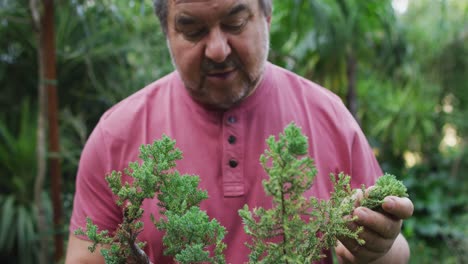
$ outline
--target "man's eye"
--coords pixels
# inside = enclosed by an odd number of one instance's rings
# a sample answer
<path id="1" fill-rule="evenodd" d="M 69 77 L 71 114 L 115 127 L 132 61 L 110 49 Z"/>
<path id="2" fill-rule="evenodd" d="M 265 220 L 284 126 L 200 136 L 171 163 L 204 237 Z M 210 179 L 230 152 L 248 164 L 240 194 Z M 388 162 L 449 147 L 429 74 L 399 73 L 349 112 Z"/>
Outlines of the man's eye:
<path id="1" fill-rule="evenodd" d="M 242 30 L 246 23 L 243 21 L 239 22 L 226 24 L 223 24 L 222 26 L 225 30 L 233 32 L 238 32 Z"/>
<path id="2" fill-rule="evenodd" d="M 206 31 L 205 29 L 195 29 L 197 30 L 192 30 L 184 31 L 183 35 L 187 38 L 190 39 L 195 39 L 200 37 L 204 35 Z"/>

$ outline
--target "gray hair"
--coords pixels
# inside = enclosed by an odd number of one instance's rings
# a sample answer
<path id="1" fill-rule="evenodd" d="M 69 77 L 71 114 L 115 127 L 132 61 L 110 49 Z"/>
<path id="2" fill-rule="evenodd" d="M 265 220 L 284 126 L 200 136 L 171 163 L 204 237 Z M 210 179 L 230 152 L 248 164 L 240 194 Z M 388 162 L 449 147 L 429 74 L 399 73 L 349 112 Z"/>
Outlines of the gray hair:
<path id="1" fill-rule="evenodd" d="M 154 5 L 155 13 L 159 20 L 163 31 L 166 35 L 167 34 L 167 30 L 168 4 L 168 0 L 153 0 Z M 267 17 L 271 16 L 272 12 L 272 1 L 274 0 L 258 0 L 259 2 L 260 7 L 266 17 Z"/>

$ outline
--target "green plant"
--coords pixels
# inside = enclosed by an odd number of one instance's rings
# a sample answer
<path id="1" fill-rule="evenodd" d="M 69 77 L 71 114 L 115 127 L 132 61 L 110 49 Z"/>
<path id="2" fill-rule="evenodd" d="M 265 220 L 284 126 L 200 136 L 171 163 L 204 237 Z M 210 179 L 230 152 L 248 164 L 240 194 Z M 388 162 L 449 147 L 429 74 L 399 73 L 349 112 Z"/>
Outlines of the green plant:
<path id="1" fill-rule="evenodd" d="M 32 193 L 28 188 L 33 185 L 35 176 L 36 129 L 37 125 L 33 113 L 30 108 L 30 104 L 28 100 L 24 100 L 21 104 L 21 111 L 17 122 L 13 122 L 13 126 L 8 126 L 6 118 L 0 118 L 0 166 L 2 172 L 9 177 L 0 177 L 0 185 L 2 189 L 2 193 L 14 193 L 20 202 L 25 203 L 32 199 Z"/>
<path id="2" fill-rule="evenodd" d="M 266 193 L 273 197 L 273 208 L 269 210 L 257 208 L 251 213 L 247 205 L 239 211 L 247 234 L 253 237 L 253 244 L 246 244 L 251 250 L 250 263 L 306 263 L 324 258 L 323 251 L 336 245 L 338 237 L 347 237 L 357 240 L 361 245 L 365 242 L 359 238 L 360 228 L 352 231 L 346 226 L 357 217 L 344 217 L 351 214 L 354 207 L 353 191 L 350 186 L 350 177 L 342 173 L 337 176 L 330 174 L 334 189 L 329 200 L 319 200 L 313 197 L 307 200 L 302 194 L 311 187 L 317 172 L 312 159 L 307 156 L 308 150 L 307 139 L 293 122 L 285 128 L 284 134 L 280 134 L 278 142 L 273 135 L 266 140 L 269 148 L 259 160 L 271 178 L 263 182 Z M 112 191 L 118 198 L 116 203 L 123 208 L 124 218 L 114 235 L 109 235 L 108 231 L 99 231 L 88 217 L 86 231 L 79 229 L 74 234 L 88 236 L 94 244 L 88 248 L 93 253 L 99 243 L 110 245 L 109 249 L 100 249 L 107 263 L 149 263 L 147 256 L 142 250 L 144 243 L 137 241 L 138 234 L 143 231 L 143 224 L 139 220 L 143 213 L 141 206 L 144 199 L 152 198 L 157 194 L 161 215 L 166 216 L 162 220 L 151 218 L 158 229 L 166 231 L 163 241 L 166 255 L 174 256 L 178 263 L 197 263 L 201 262 L 224 263 L 223 251 L 226 246 L 222 241 L 226 230 L 214 219 L 210 221 L 208 216 L 198 206 L 201 201 L 208 198 L 207 192 L 198 190 L 199 177 L 181 174 L 172 170 L 175 166 L 175 161 L 182 158 L 180 150 L 174 148 L 175 142 L 164 136 L 161 140 L 157 140 L 151 145 L 141 145 L 139 158 L 144 161 L 141 165 L 136 162 L 130 163 L 125 173 L 134 179 L 133 183 L 121 183 L 122 173 L 113 171 L 106 179 Z M 392 175 L 387 174 L 380 178 L 364 203 L 374 209 L 379 207 L 387 195 L 406 196 L 406 187 Z M 212 258 L 206 248 L 210 245 L 215 245 L 214 255 Z M 271 242 L 280 237 L 280 243 Z"/>
<path id="3" fill-rule="evenodd" d="M 397 180 L 395 176 L 390 174 L 386 174 L 378 178 L 373 188 L 366 195 L 361 202 L 361 206 L 367 207 L 373 210 L 379 210 L 384 202 L 384 198 L 391 195 L 401 197 L 408 197 L 407 190 L 406 186 L 401 181 Z M 365 193 L 365 185 L 362 188 L 363 193 Z"/>
<path id="4" fill-rule="evenodd" d="M 38 233 L 37 234 L 35 208 L 33 204 L 34 199 L 32 189 L 34 183 L 36 172 L 36 125 L 35 116 L 31 110 L 28 100 L 24 100 L 21 104 L 21 113 L 18 119 L 17 127 L 13 128 L 7 126 L 5 119 L 0 117 L 0 168 L 2 172 L 0 179 L 0 259 L 4 264 L 3 256 L 9 256 L 7 260 L 16 263 L 34 263 L 37 255 Z M 45 214 L 49 215 L 49 220 L 51 211 L 50 205 L 50 201 L 43 192 L 43 202 L 45 205 Z"/>
<path id="5" fill-rule="evenodd" d="M 160 213 L 167 219 L 151 219 L 158 229 L 166 231 L 163 241 L 166 248 L 165 254 L 175 256 L 175 260 L 181 263 L 207 262 L 224 263 L 222 255 L 225 245 L 222 241 L 226 230 L 215 220 L 210 221 L 205 212 L 200 210 L 199 206 L 200 202 L 208 197 L 206 191 L 201 191 L 197 189 L 199 178 L 191 175 L 181 175 L 176 171 L 171 171 L 175 166 L 175 161 L 183 158 L 180 150 L 174 148 L 175 142 L 164 136 L 160 141 L 156 140 L 153 144 L 140 147 L 140 158 L 144 162 L 140 165 L 136 162 L 130 163 L 125 173 L 133 178 L 135 182 L 122 184 L 121 179 L 122 173 L 114 171 L 106 178 L 113 193 L 118 197 L 117 204 L 123 208 L 124 216 L 123 222 L 112 237 L 106 230 L 99 232 L 91 220 L 87 219 L 86 232 L 79 228 L 75 233 L 79 235 L 87 235 L 94 244 L 89 248 L 92 253 L 95 249 L 97 244 L 111 244 L 110 249 L 100 249 L 107 263 L 150 263 L 142 249 L 145 243 L 137 242 L 137 236 L 143 229 L 143 224 L 139 219 L 144 212 L 140 207 L 144 199 L 153 198 L 156 192 L 159 201 Z M 211 257 L 206 248 L 210 245 L 215 245 L 215 256 Z"/>
<path id="6" fill-rule="evenodd" d="M 361 244 L 365 242 L 358 237 L 362 228 L 352 231 L 346 226 L 357 218 L 344 217 L 351 215 L 355 205 L 354 192 L 350 186 L 350 177 L 342 173 L 330 176 L 334 188 L 329 200 L 319 200 L 312 196 L 308 201 L 303 197 L 303 193 L 312 187 L 312 184 L 317 172 L 312 159 L 307 156 L 308 150 L 307 139 L 296 125 L 290 124 L 285 129 L 284 134 L 280 134 L 277 142 L 273 136 L 267 139 L 268 150 L 261 157 L 260 161 L 270 178 L 263 182 L 266 193 L 273 197 L 273 208 L 269 210 L 261 208 L 255 208 L 251 213 L 247 205 L 239 212 L 244 222 L 245 232 L 253 237 L 253 242 L 247 246 L 251 249 L 250 263 L 309 263 L 324 258 L 323 250 L 333 248 L 336 244 L 339 237 L 347 237 L 355 240 Z M 379 210 L 385 197 L 391 195 L 402 197 L 407 197 L 406 188 L 394 175 L 386 174 L 378 179 L 374 187 L 362 201 L 361 205 L 374 210 Z"/>
<path id="7" fill-rule="evenodd" d="M 468 231 L 466 221 L 468 218 L 468 182 L 463 180 L 463 178 L 457 179 L 450 175 L 446 166 L 452 163 L 447 161 L 447 165 L 435 167 L 434 165 L 421 164 L 410 169 L 405 179 L 405 184 L 411 197 L 417 197 L 414 201 L 414 215 L 409 219 L 405 220 L 403 228 L 404 234 L 411 246 L 412 252 L 412 263 L 432 263 L 435 259 L 437 262 L 450 263 L 465 263 L 468 250 Z M 440 161 L 444 160 L 442 156 L 436 154 L 436 158 Z"/>
<path id="8" fill-rule="evenodd" d="M 314 197 L 308 199 L 304 198 L 303 193 L 311 188 L 317 172 L 312 159 L 307 156 L 308 150 L 307 138 L 301 134 L 301 130 L 293 124 L 286 127 L 284 134 L 280 134 L 278 142 L 272 135 L 267 141 L 269 149 L 261 157 L 261 162 L 270 177 L 263 182 L 266 193 L 273 198 L 273 208 L 269 210 L 261 208 L 255 208 L 252 213 L 246 205 L 239 213 L 243 220 L 246 233 L 253 237 L 253 242 L 247 246 L 251 249 L 250 263 L 308 263 L 319 260 L 324 257 L 323 250 L 335 247 L 338 237 L 347 237 L 357 240 L 360 244 L 365 243 L 358 236 L 362 229 L 352 231 L 346 226 L 357 218 L 346 218 L 345 215 L 350 215 L 354 207 L 353 191 L 349 185 L 350 177 L 343 174 L 329 176 L 335 187 L 330 199 L 321 201 Z M 279 239 L 278 243 L 271 241 L 275 241 Z"/>

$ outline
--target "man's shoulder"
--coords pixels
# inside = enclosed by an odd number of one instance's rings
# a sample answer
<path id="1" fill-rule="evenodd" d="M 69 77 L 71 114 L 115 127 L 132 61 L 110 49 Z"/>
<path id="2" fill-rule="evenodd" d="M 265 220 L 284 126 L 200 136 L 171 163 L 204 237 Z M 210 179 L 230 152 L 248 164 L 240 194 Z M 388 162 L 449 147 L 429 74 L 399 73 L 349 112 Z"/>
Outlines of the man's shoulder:
<path id="1" fill-rule="evenodd" d="M 291 97 L 298 101 L 311 106 L 315 106 L 320 108 L 325 107 L 340 108 L 340 109 L 344 107 L 342 99 L 340 97 L 330 90 L 311 80 L 297 74 L 289 70 L 273 64 L 271 64 L 271 75 L 274 80 L 274 82 L 282 96 Z"/>
<path id="2" fill-rule="evenodd" d="M 97 125 L 101 131 L 105 131 L 108 135 L 112 135 L 118 138 L 125 137 L 130 131 L 128 130 L 140 130 L 145 124 L 153 113 L 166 113 L 165 107 L 171 104 L 170 99 L 173 93 L 179 89 L 174 89 L 178 84 L 177 74 L 173 72 L 149 84 L 143 88 L 119 102 L 107 110 L 101 117 Z"/>
<path id="3" fill-rule="evenodd" d="M 173 72 L 147 85 L 141 89 L 130 95 L 116 104 L 110 108 L 102 115 L 101 120 L 111 118 L 116 115 L 120 118 L 126 115 L 131 115 L 139 111 L 143 108 L 148 107 L 155 107 L 159 105 L 154 103 L 153 104 L 153 100 L 157 100 L 169 94 L 171 88 L 174 84 L 177 77 L 174 71 Z"/>

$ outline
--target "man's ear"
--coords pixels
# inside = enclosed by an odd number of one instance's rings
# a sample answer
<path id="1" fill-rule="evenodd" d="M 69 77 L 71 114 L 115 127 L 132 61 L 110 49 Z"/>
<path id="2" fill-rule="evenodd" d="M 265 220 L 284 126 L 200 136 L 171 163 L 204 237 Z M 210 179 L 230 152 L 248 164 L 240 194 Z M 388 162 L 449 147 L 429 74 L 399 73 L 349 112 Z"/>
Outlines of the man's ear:
<path id="1" fill-rule="evenodd" d="M 267 16 L 266 19 L 268 26 L 269 31 L 271 28 L 271 16 Z"/>

